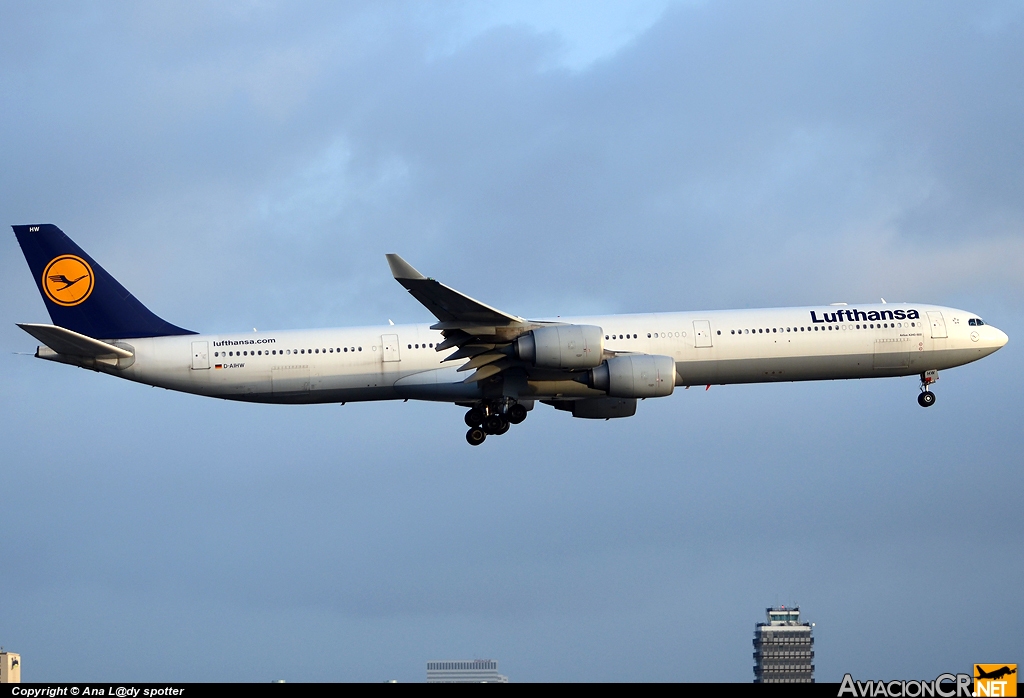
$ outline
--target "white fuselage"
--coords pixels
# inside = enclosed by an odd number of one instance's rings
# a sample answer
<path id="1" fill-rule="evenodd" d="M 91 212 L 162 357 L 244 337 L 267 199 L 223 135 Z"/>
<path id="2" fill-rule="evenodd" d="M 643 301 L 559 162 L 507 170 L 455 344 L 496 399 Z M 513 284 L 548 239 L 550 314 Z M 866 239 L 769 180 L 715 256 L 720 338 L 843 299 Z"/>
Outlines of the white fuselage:
<path id="1" fill-rule="evenodd" d="M 674 358 L 678 385 L 693 385 L 861 378 L 911 375 L 963 365 L 992 353 L 1005 344 L 1008 337 L 992 325 L 975 325 L 976 315 L 956 309 L 918 304 L 874 304 L 842 306 L 643 314 L 559 318 L 554 322 L 600 326 L 605 332 L 604 352 L 656 354 Z M 117 366 L 97 362 L 96 369 L 142 383 L 212 397 L 261 402 L 304 403 L 407 399 L 466 402 L 482 398 L 481 384 L 462 382 L 471 372 L 456 371 L 465 361 L 442 362 L 453 350 L 438 352 L 435 348 L 445 338 L 426 324 L 312 330 L 192 335 L 116 340 L 134 351 L 134 360 Z M 600 392 L 571 380 L 528 380 L 519 388 L 520 399 L 550 399 L 601 396 Z"/>

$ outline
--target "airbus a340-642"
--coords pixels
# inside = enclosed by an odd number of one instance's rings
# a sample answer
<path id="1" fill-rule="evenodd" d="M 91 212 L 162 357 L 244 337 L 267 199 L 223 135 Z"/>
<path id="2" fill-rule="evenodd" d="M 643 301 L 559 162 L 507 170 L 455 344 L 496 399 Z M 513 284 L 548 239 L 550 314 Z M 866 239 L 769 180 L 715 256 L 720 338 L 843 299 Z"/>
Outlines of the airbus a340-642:
<path id="1" fill-rule="evenodd" d="M 447 402 L 466 407 L 467 441 L 475 446 L 523 421 L 537 400 L 581 418 L 608 419 L 635 415 L 638 399 L 668 397 L 676 386 L 844 379 L 920 375 L 919 403 L 926 408 L 935 402 L 932 386 L 940 371 L 981 359 L 1007 344 L 1007 335 L 969 311 L 918 303 L 844 304 L 791 308 L 634 314 L 530 320 L 493 308 L 419 273 L 398 255 L 386 255 L 394 278 L 438 320 L 433 323 L 247 333 L 200 334 L 168 323 L 151 312 L 55 225 L 12 226 L 54 324 L 18 324 L 41 343 L 35 356 L 155 386 L 212 397 L 253 402 L 297 404 L 407 399 Z"/>

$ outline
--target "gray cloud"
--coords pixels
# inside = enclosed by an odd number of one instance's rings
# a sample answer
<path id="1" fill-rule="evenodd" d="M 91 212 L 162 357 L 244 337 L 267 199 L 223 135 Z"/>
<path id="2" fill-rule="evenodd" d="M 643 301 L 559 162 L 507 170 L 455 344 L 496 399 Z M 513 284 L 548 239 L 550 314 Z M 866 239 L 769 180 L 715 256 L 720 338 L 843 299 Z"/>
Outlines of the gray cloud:
<path id="1" fill-rule="evenodd" d="M 205 331 L 427 320 L 427 314 L 390 279 L 381 255 L 397 250 L 425 272 L 501 308 L 532 316 L 905 298 L 974 308 L 1010 334 L 1011 345 L 982 363 L 943 374 L 939 405 L 925 413 L 913 404 L 914 380 L 697 389 L 643 404 L 637 418 L 582 424 L 542 407 L 504 439 L 468 453 L 457 408 L 413 403 L 295 408 L 225 404 L 135 386 L 10 354 L 1 359 L 5 488 L 0 524 L 9 540 L 0 583 L 22 602 L 0 614 L 3 643 L 22 651 L 42 680 L 268 680 L 260 652 L 286 652 L 288 680 L 419 680 L 427 658 L 494 655 L 514 680 L 750 680 L 750 632 L 768 603 L 799 601 L 818 626 L 818 676 L 926 677 L 1006 654 L 1016 638 L 1022 531 L 1014 506 L 1020 487 L 1016 360 L 1024 273 L 1021 199 L 1022 13 L 1017 5 L 745 4 L 647 5 L 631 20 L 612 10 L 576 21 L 573 9 L 453 6 L 229 5 L 7 5 L 0 33 L 0 206 L 11 223 L 56 222 L 160 315 Z M 12 323 L 46 319 L 12 235 L 2 256 L 3 346 L 10 353 L 34 346 Z M 73 396 L 74 414 L 55 412 L 55 396 Z M 970 599 L 971 614 L 948 613 Z"/>

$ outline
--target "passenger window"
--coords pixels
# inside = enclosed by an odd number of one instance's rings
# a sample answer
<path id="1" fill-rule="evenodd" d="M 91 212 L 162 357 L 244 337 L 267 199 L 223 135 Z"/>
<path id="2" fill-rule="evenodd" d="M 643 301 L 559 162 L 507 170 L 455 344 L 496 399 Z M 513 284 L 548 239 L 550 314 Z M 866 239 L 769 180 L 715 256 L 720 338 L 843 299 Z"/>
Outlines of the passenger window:
<path id="1" fill-rule="evenodd" d="M 720 330 L 718 330 L 717 333 L 717 335 L 721 335 L 722 334 Z"/>
<path id="2" fill-rule="evenodd" d="M 362 351 L 362 347 L 360 347 L 362 346 L 358 347 L 358 351 L 362 352 L 360 351 Z"/>
<path id="3" fill-rule="evenodd" d="M 342 350 L 346 352 L 347 352 L 348 348 L 347 350 L 347 347 Z"/>

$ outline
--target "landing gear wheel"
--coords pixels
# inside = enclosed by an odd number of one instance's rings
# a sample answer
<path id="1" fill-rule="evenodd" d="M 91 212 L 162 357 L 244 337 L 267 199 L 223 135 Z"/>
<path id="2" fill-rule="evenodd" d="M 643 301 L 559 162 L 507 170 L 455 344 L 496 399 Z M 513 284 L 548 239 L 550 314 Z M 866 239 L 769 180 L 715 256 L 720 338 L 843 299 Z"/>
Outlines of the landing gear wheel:
<path id="1" fill-rule="evenodd" d="M 503 426 L 498 430 L 492 433 L 496 435 L 500 435 L 505 433 L 509 430 L 511 425 L 508 420 L 502 420 Z"/>
<path id="2" fill-rule="evenodd" d="M 496 414 L 491 414 L 485 419 L 483 425 L 483 429 L 489 434 L 493 434 L 495 435 L 504 433 L 508 428 L 508 421 L 500 415 Z"/>
<path id="3" fill-rule="evenodd" d="M 918 401 L 919 405 L 923 407 L 928 407 L 934 404 L 936 400 L 935 394 L 930 391 L 924 391 L 919 394 Z"/>
<path id="4" fill-rule="evenodd" d="M 475 446 L 482 444 L 486 438 L 486 433 L 479 427 L 471 427 L 466 435 L 466 439 L 469 444 Z"/>
<path id="5" fill-rule="evenodd" d="M 474 407 L 467 412 L 465 416 L 465 422 L 468 427 L 477 427 L 481 426 L 486 416 L 485 412 L 481 408 Z"/>
<path id="6" fill-rule="evenodd" d="M 527 410 L 522 404 L 515 404 L 508 410 L 508 421 L 513 424 L 519 424 L 525 420 L 527 416 Z"/>

